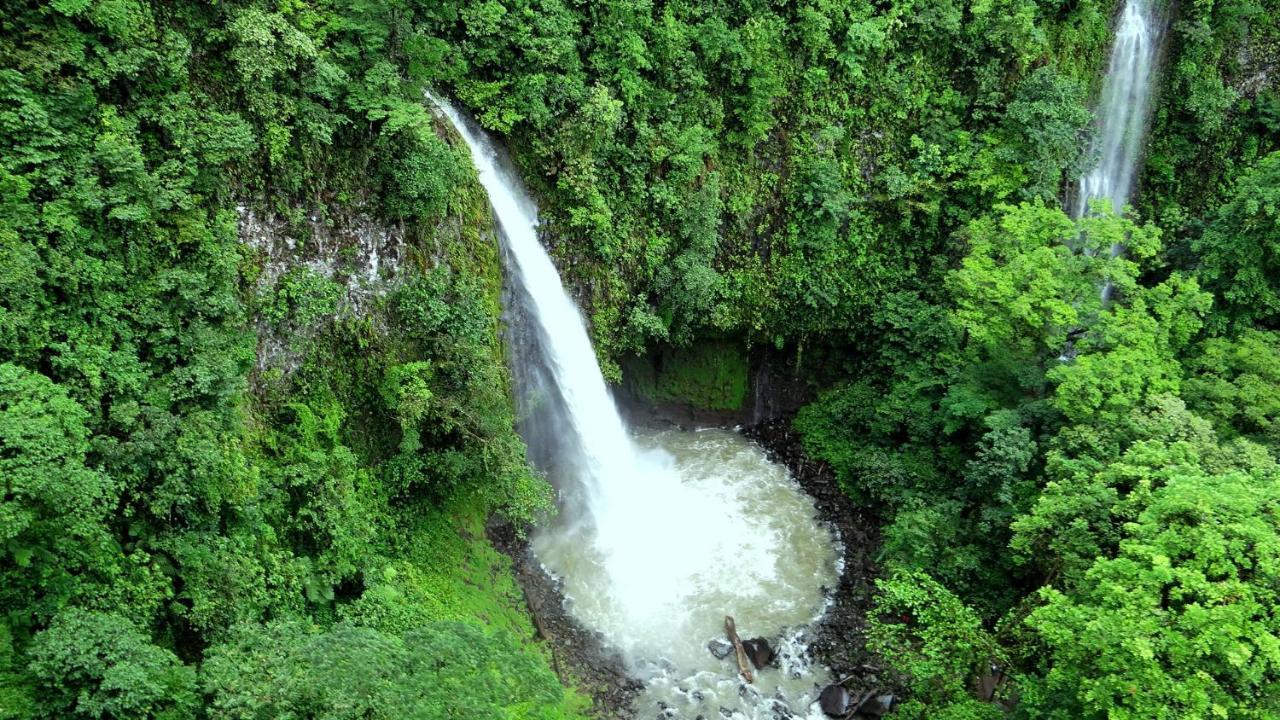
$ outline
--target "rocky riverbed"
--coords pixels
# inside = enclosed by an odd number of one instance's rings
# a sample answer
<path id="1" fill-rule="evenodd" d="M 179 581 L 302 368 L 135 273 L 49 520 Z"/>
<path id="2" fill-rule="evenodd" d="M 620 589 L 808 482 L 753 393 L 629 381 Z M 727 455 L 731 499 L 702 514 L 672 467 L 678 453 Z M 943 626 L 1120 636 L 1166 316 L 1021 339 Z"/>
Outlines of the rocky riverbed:
<path id="1" fill-rule="evenodd" d="M 851 678 L 845 683 L 856 697 L 860 689 L 871 690 L 882 688 L 881 669 L 877 660 L 865 647 L 867 624 L 877 573 L 874 557 L 879 547 L 879 519 L 864 508 L 859 508 L 839 486 L 832 472 L 825 464 L 813 461 L 804 453 L 799 435 L 792 427 L 791 417 L 783 417 L 758 424 L 744 430 L 744 434 L 764 447 L 771 460 L 787 466 L 793 477 L 814 500 L 821 519 L 837 531 L 842 549 L 844 563 L 838 586 L 833 589 L 832 603 L 815 629 L 809 648 L 816 660 L 831 669 L 837 678 Z"/>

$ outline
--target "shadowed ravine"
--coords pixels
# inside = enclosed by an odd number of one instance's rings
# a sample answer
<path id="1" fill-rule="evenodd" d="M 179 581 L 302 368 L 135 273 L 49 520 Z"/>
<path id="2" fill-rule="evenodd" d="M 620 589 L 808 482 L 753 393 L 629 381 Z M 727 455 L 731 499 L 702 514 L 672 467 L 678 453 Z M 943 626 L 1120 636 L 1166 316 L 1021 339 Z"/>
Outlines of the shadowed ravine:
<path id="1" fill-rule="evenodd" d="M 431 98 L 465 140 L 494 210 L 502 238 L 510 354 L 522 433 L 534 464 L 546 473 L 558 490 L 561 514 L 533 537 L 533 549 L 546 568 L 562 578 L 570 613 L 621 651 L 647 687 L 634 708 L 638 716 L 688 717 L 730 715 L 751 718 L 776 717 L 780 711 L 821 717 L 813 700 L 830 673 L 808 662 L 803 642 L 805 629 L 821 615 L 840 563 L 831 532 L 817 521 L 813 501 L 753 443 L 730 431 L 631 431 L 625 426 L 608 392 L 582 319 L 536 235 L 536 208 L 489 138 L 447 103 Z M 779 665 L 758 672 L 755 684 L 743 685 L 731 661 L 715 659 L 706 643 L 722 636 L 725 614 L 733 614 L 744 637 L 763 636 L 779 647 Z"/>

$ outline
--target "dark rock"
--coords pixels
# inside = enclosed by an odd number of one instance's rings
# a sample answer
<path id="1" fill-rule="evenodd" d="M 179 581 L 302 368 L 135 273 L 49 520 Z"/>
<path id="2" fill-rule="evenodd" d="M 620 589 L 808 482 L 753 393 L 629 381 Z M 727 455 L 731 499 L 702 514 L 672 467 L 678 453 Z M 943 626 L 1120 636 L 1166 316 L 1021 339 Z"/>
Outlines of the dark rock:
<path id="1" fill-rule="evenodd" d="M 831 528 L 842 548 L 843 571 L 835 588 L 831 588 L 832 604 L 812 632 L 812 638 L 806 643 L 811 659 L 829 668 L 835 677 L 848 677 L 862 687 L 879 687 L 894 691 L 901 690 L 896 686 L 885 687 L 883 677 L 875 682 L 867 680 L 864 667 L 874 662 L 875 658 L 866 647 L 867 619 L 873 614 L 874 578 L 880 575 L 874 560 L 880 543 L 879 520 L 871 508 L 861 506 L 842 490 L 831 469 L 825 463 L 815 462 L 805 454 L 800 435 L 792 426 L 790 417 L 782 417 L 747 428 L 744 433 L 765 448 L 771 460 L 785 464 L 797 482 L 814 500 L 820 519 Z"/>
<path id="2" fill-rule="evenodd" d="M 894 694 L 884 694 L 868 698 L 858 707 L 857 712 L 864 715 L 879 717 L 889 714 L 892 711 L 895 700 Z"/>
<path id="3" fill-rule="evenodd" d="M 733 645 L 727 640 L 718 638 L 709 642 L 707 646 L 711 654 L 718 659 L 724 659 L 734 652 Z"/>
<path id="4" fill-rule="evenodd" d="M 853 700 L 848 690 L 839 685 L 828 685 L 821 693 L 819 697 L 819 705 L 823 712 L 830 717 L 844 717 L 848 713 Z"/>
<path id="5" fill-rule="evenodd" d="M 745 650 L 748 657 L 757 669 L 762 669 L 771 664 L 776 654 L 766 639 L 762 638 L 752 638 L 742 641 Z"/>

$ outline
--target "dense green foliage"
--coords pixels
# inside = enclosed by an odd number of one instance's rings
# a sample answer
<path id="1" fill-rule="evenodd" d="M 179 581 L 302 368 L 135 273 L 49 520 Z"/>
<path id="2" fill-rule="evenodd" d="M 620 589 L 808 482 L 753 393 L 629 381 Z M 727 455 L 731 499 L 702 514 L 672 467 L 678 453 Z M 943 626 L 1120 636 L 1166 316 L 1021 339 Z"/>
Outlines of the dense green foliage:
<path id="1" fill-rule="evenodd" d="M 899 712 L 921 718 L 1270 718 L 1280 713 L 1280 149 L 1280 9 L 1273 0 L 1173 2 L 1144 171 L 1132 215 L 1071 219 L 1056 208 L 1083 166 L 1114 0 L 671 0 L 237 0 L 221 3 L 58 0 L 8 3 L 0 17 L 0 646 L 0 718 L 564 717 L 582 706 L 550 673 L 505 560 L 483 538 L 489 517 L 536 521 L 551 504 L 515 433 L 500 345 L 498 265 L 490 215 L 465 158 L 421 102 L 424 89 L 453 95 L 506 140 L 542 206 L 546 239 L 585 303 L 604 368 L 650 399 L 741 409 L 762 352 L 813 378 L 822 392 L 795 419 L 809 452 L 829 465 L 848 492 L 883 515 L 883 578 L 869 642 L 909 693 Z M 370 279 L 366 235 L 394 260 Z M 990 702 L 978 689 L 995 663 L 1003 679 Z"/>
<path id="2" fill-rule="evenodd" d="M 1277 337 L 1256 328 L 1238 335 L 1206 336 L 1206 328 L 1221 327 L 1212 296 L 1177 271 L 1155 284 L 1141 283 L 1143 264 L 1160 255 L 1159 230 L 1105 215 L 1072 222 L 1059 211 L 1028 203 L 972 222 L 960 236 L 969 252 L 946 276 L 951 302 L 928 313 L 915 311 L 905 325 L 912 353 L 885 347 L 871 363 L 882 370 L 825 394 L 797 418 L 810 450 L 829 461 L 850 491 L 889 509 L 882 556 L 896 574 L 882 584 L 880 642 L 903 673 L 931 688 L 904 707 L 925 717 L 966 717 L 983 663 L 996 662 L 1012 679 L 1004 691 L 1015 714 L 1028 717 L 1272 717 L 1280 694 L 1280 619 L 1275 572 L 1280 559 L 1280 479 L 1269 421 Z M 1112 258 L 1104 250 L 1116 239 L 1126 239 L 1128 255 Z M 1098 289 L 1105 278 L 1116 290 L 1106 303 Z M 933 599 L 928 613 L 918 611 L 920 592 Z M 904 606 L 916 616 L 904 624 L 896 616 Z"/>
<path id="3" fill-rule="evenodd" d="M 800 2 L 558 2 L 492 0 L 440 11 L 438 28 L 458 51 L 448 81 L 489 127 L 509 132 L 529 179 L 545 197 L 550 240 L 589 288 L 595 338 L 606 362 L 656 342 L 684 345 L 698 335 L 727 333 L 776 344 L 797 343 L 812 335 L 867 330 L 864 319 L 879 297 L 913 274 L 933 274 L 952 230 L 998 201 L 1055 197 L 1063 172 L 1075 166 L 1088 121 L 1087 95 L 1106 45 L 1110 2 L 950 2 L 815 0 Z"/>
<path id="4" fill-rule="evenodd" d="M 420 101 L 424 72 L 441 66 L 437 47 L 403 28 L 397 8 L 381 4 L 146 3 L 130 0 L 9 3 L 0 23 L 0 478 L 0 717 L 172 718 L 223 717 L 561 717 L 578 715 L 579 701 L 551 673 L 507 564 L 484 538 L 484 521 L 495 512 L 526 523 L 549 508 L 549 489 L 528 470 L 514 426 L 498 334 L 498 255 L 487 207 L 461 153 L 443 140 Z M 398 266 L 363 286 L 359 227 L 383 228 L 400 245 Z M 325 251 L 324 237 L 352 245 Z"/>

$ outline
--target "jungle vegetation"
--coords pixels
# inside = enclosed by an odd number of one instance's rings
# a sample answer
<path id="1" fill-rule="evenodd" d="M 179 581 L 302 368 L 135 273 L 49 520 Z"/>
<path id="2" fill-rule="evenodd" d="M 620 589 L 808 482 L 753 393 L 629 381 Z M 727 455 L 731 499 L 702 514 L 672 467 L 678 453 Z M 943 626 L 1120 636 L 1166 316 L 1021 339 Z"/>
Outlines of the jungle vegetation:
<path id="1" fill-rule="evenodd" d="M 1074 221 L 1059 209 L 1084 167 L 1115 0 L 8 0 L 0 13 L 0 667 L 0 718 L 563 718 L 590 712 L 582 694 L 561 684 L 538 643 L 506 560 L 484 537 L 490 517 L 526 526 L 550 510 L 550 489 L 528 466 L 514 426 L 499 332 L 499 273 L 491 219 L 466 155 L 422 103 L 425 88 L 452 95 L 505 141 L 543 207 L 545 237 L 588 313 L 602 365 L 618 381 L 629 357 L 716 344 L 739 374 L 749 352 L 768 351 L 810 382 L 814 398 L 794 419 L 808 449 L 885 522 L 873 648 L 913 691 L 898 712 L 905 718 L 1280 718 L 1280 7 L 1272 0 L 1195 0 L 1173 4 L 1143 173 L 1133 207 Z M 364 218 L 402 234 L 405 251 L 395 278 L 371 296 L 351 294 L 356 258 L 340 252 L 327 268 L 276 265 L 271 252 L 240 237 L 247 217 L 271 218 L 305 245 L 325 228 Z M 1008 679 L 992 703 L 977 697 L 974 684 L 994 663 Z M 1117 241 L 1125 255 L 1085 252 Z"/>

